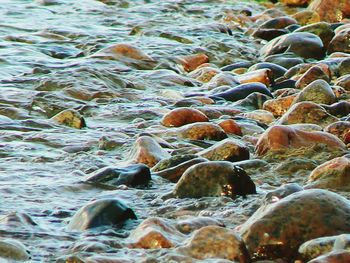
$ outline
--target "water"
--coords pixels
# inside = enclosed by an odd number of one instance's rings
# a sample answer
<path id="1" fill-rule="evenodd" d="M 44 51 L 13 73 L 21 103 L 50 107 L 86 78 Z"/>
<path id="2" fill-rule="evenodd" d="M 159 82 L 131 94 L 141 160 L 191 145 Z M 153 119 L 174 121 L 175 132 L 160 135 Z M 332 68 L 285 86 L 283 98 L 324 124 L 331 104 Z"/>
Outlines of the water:
<path id="1" fill-rule="evenodd" d="M 0 7 L 0 115 L 0 154 L 1 158 L 0 173 L 0 214 L 3 218 L 14 212 L 28 214 L 37 225 L 31 225 L 27 223 L 11 224 L 4 220 L 0 222 L 1 237 L 10 237 L 21 241 L 31 253 L 31 262 L 55 262 L 58 258 L 79 252 L 83 257 L 101 253 L 118 255 L 126 259 L 133 259 L 158 252 L 133 250 L 122 247 L 123 240 L 138 223 L 151 216 L 159 216 L 174 219 L 187 215 L 207 215 L 221 220 L 233 227 L 246 219 L 257 206 L 252 199 L 204 198 L 197 200 L 189 199 L 165 201 L 159 198 L 175 185 L 155 176 L 150 189 L 106 189 L 81 183 L 87 174 L 107 165 L 120 165 L 124 163 L 137 135 L 153 125 L 157 125 L 167 106 L 175 101 L 163 95 L 165 90 L 180 92 L 196 92 L 199 88 L 185 85 L 188 78 L 174 62 L 172 57 L 204 52 L 210 57 L 210 61 L 220 67 L 243 59 L 256 60 L 259 43 L 245 35 L 237 21 L 228 22 L 233 34 L 218 31 L 217 25 L 232 15 L 246 9 L 258 14 L 263 8 L 253 3 L 232 1 L 188 0 L 144 1 L 138 0 L 110 1 L 109 5 L 93 0 L 72 1 L 68 0 L 2 0 Z M 74 212 L 89 201 L 106 196 L 116 196 L 132 207 L 140 220 L 123 230 L 107 230 L 103 232 L 73 233 L 66 230 L 66 226 Z M 126 64 L 121 62 L 91 57 L 94 53 L 113 44 L 122 42 L 131 44 L 141 49 L 157 61 L 157 65 L 141 64 Z M 85 118 L 88 127 L 79 130 L 59 125 L 49 119 L 54 115 L 67 108 L 78 110 Z M 119 146 L 109 152 L 99 149 L 99 139 L 104 136 L 110 137 L 119 142 Z M 89 249 L 83 244 L 99 244 Z M 185 78 L 173 77 L 176 71 Z"/>

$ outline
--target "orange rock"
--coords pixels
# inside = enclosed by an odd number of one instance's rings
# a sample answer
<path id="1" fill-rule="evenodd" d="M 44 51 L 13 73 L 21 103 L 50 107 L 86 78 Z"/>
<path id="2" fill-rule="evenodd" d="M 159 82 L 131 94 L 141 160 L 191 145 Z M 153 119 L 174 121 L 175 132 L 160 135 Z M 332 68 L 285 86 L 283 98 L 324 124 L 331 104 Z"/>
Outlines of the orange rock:
<path id="1" fill-rule="evenodd" d="M 221 121 L 217 124 L 228 134 L 236 134 L 234 135 L 242 136 L 242 132 L 240 126 L 232 119 L 229 119 Z"/>
<path id="2" fill-rule="evenodd" d="M 279 153 L 283 153 L 289 150 L 300 148 L 311 148 L 312 146 L 321 144 L 326 145 L 329 149 L 338 150 L 345 150 L 347 146 L 336 137 L 328 133 L 322 132 L 310 132 L 304 131 L 287 126 L 276 125 L 266 130 L 259 139 L 256 148 L 256 153 L 261 156 L 269 152 Z"/>
<path id="3" fill-rule="evenodd" d="M 267 86 L 269 86 L 274 83 L 273 73 L 271 69 L 268 69 L 264 68 L 266 69 L 262 69 L 251 71 L 250 71 L 241 75 L 236 76 L 236 77 L 241 84 L 248 83 L 259 82 L 264 84 Z"/>
<path id="4" fill-rule="evenodd" d="M 345 140 L 346 135 L 350 130 L 350 122 L 348 121 L 340 121 L 333 123 L 326 127 L 325 130 L 325 131 L 330 133 L 336 136 L 340 139 L 346 143 Z"/>
<path id="5" fill-rule="evenodd" d="M 108 55 L 109 55 L 116 58 L 127 58 L 137 60 L 148 60 L 153 61 L 153 59 L 148 55 L 140 49 L 129 44 L 123 43 L 119 43 L 121 44 L 116 44 L 101 50 L 93 56 Z"/>
<path id="6" fill-rule="evenodd" d="M 208 82 L 216 75 L 220 72 L 220 70 L 215 68 L 209 67 L 200 67 L 188 74 L 189 77 L 194 78 L 204 83 Z"/>
<path id="7" fill-rule="evenodd" d="M 199 54 L 192 55 L 186 56 L 182 56 L 175 59 L 183 66 L 183 67 L 185 71 L 190 72 L 194 70 L 200 66 L 201 64 L 208 63 L 209 61 L 209 57 L 206 55 L 201 53 Z"/>
<path id="8" fill-rule="evenodd" d="M 309 8 L 309 10 L 316 11 L 320 16 L 321 20 L 328 22 L 338 22 L 345 18 L 350 16 L 350 2 L 347 0 L 314 0 L 310 3 Z"/>
<path id="9" fill-rule="evenodd" d="M 164 115 L 161 122 L 163 126 L 170 127 L 179 127 L 190 123 L 201 122 L 208 122 L 209 120 L 207 116 L 200 111 L 193 108 L 189 108 L 183 107 L 185 108 L 179 108 L 175 109 Z"/>
<path id="10" fill-rule="evenodd" d="M 310 0 L 282 0 L 279 2 L 283 2 L 281 3 L 291 6 L 301 6 L 301 7 L 306 5 L 312 1 Z"/>
<path id="11" fill-rule="evenodd" d="M 275 117 L 279 117 L 286 113 L 291 106 L 296 96 L 297 95 L 292 95 L 284 97 L 269 100 L 265 101 L 263 105 L 263 109 L 271 112 L 274 116 Z"/>
<path id="12" fill-rule="evenodd" d="M 301 89 L 305 88 L 305 87 L 311 83 L 316 80 L 322 79 L 326 81 L 326 82 L 330 82 L 331 78 L 331 74 L 330 70 L 328 66 L 324 64 L 319 64 L 314 66 L 313 66 L 304 73 L 295 84 L 296 88 Z"/>
<path id="13" fill-rule="evenodd" d="M 200 122 L 196 123 L 188 124 L 187 125 L 180 127 L 178 131 L 177 131 L 180 138 L 195 140 L 217 140 L 219 141 L 223 139 L 227 138 L 227 135 L 223 129 L 218 125 L 211 123 Z"/>

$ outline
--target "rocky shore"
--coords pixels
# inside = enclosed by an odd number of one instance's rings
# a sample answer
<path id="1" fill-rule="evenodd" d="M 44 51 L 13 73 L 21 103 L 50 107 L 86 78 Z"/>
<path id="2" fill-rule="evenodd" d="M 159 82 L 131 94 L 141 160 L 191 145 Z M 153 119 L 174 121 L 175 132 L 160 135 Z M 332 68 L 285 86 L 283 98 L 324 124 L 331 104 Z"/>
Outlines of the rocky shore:
<path id="1" fill-rule="evenodd" d="M 33 9 L 33 20 L 41 18 L 47 23 L 17 26 L 18 16 L 4 6 L 0 11 L 13 24 L 0 24 L 3 35 L 0 46 L 4 51 L 0 60 L 3 70 L 1 77 L 0 130 L 2 164 L 0 189 L 3 202 L 0 207 L 0 258 L 10 261 L 45 262 L 128 263 L 180 262 L 299 263 L 350 262 L 350 21 L 350 2 L 346 0 L 284 0 L 269 2 L 238 1 L 186 0 L 167 1 L 87 0 L 80 6 L 64 0 L 39 0 L 17 9 L 20 16 Z M 65 17 L 68 23 L 61 27 L 56 25 Z"/>

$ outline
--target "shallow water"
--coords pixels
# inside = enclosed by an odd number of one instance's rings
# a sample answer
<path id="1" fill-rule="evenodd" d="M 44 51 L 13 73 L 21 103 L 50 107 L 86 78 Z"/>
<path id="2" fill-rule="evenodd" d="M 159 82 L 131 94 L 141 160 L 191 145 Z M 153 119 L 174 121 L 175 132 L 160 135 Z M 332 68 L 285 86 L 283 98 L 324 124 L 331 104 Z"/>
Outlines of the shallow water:
<path id="1" fill-rule="evenodd" d="M 131 229 L 144 219 L 153 216 L 175 219 L 189 215 L 204 215 L 222 220 L 231 228 L 243 222 L 257 207 L 256 196 L 233 200 L 229 198 L 171 199 L 164 201 L 160 197 L 171 190 L 175 185 L 155 176 L 149 189 L 130 189 L 123 187 L 116 189 L 101 188 L 80 182 L 90 173 L 104 166 L 124 164 L 137 135 L 142 132 L 156 130 L 165 108 L 175 101 L 161 93 L 168 90 L 186 93 L 200 91 L 200 84 L 189 88 L 186 75 L 171 58 L 175 56 L 204 52 L 210 57 L 210 61 L 220 67 L 242 59 L 256 61 L 259 43 L 245 35 L 239 24 L 231 23 L 232 35 L 209 26 L 223 21 L 230 13 L 234 14 L 246 9 L 256 13 L 264 9 L 255 3 L 231 1 L 190 0 L 142 1 L 111 1 L 110 5 L 91 0 L 76 1 L 64 0 L 2 0 L 0 7 L 0 69 L 0 154 L 1 158 L 0 173 L 0 215 L 5 217 L 12 212 L 26 213 L 36 222 L 35 226 L 24 223 L 14 225 L 2 220 L 0 224 L 1 237 L 10 237 L 23 242 L 31 253 L 32 262 L 53 262 L 61 257 L 77 252 L 84 256 L 98 253 L 115 254 L 128 259 L 135 259 L 159 252 L 131 250 L 119 247 Z M 120 230 L 108 230 L 83 233 L 73 233 L 66 230 L 66 226 L 74 212 L 89 201 L 106 196 L 116 196 L 134 209 L 139 218 L 137 222 Z M 157 61 L 156 70 L 152 70 L 154 65 L 144 64 L 128 65 L 117 61 L 91 57 L 98 50 L 120 42 L 130 43 L 140 48 Z M 88 127 L 79 130 L 57 124 L 49 118 L 66 108 L 78 110 L 85 118 Z M 99 141 L 104 135 L 118 141 L 118 146 L 110 151 L 99 150 Z M 86 249 L 78 243 L 87 241 L 91 243 L 104 244 L 107 248 Z M 186 79 L 180 80 L 171 76 L 177 71 Z"/>

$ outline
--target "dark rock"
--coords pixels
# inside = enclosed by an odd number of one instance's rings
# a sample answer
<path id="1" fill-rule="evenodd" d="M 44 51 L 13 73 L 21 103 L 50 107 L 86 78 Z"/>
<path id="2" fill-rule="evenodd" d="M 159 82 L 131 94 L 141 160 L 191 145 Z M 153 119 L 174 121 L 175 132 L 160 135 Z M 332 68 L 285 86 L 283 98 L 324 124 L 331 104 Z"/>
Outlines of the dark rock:
<path id="1" fill-rule="evenodd" d="M 268 69 L 272 70 L 274 78 L 276 79 L 283 76 L 286 73 L 287 69 L 279 65 L 273 63 L 265 62 L 261 62 L 263 63 L 258 63 L 252 66 L 248 69 L 248 71 L 252 71 L 262 69 Z"/>
<path id="2" fill-rule="evenodd" d="M 280 54 L 270 55 L 264 58 L 264 61 L 267 62 L 273 63 L 281 66 L 287 69 L 291 68 L 294 66 L 304 63 L 304 60 L 293 53 L 289 52 L 284 52 L 286 53 Z"/>
<path id="3" fill-rule="evenodd" d="M 317 22 L 319 23 L 315 23 L 308 25 L 304 26 L 296 30 L 295 32 L 307 32 L 312 33 L 318 36 L 319 36 L 322 41 L 325 48 L 327 49 L 329 45 L 335 34 L 333 29 L 332 29 L 330 24 L 326 22 Z"/>

